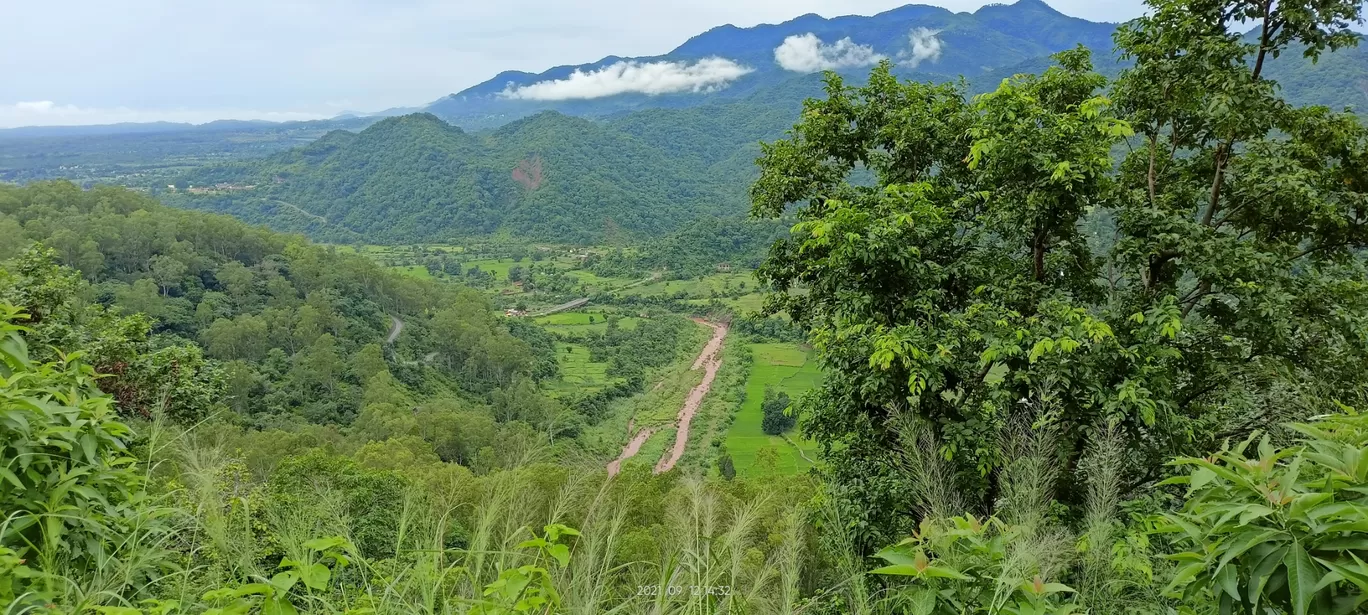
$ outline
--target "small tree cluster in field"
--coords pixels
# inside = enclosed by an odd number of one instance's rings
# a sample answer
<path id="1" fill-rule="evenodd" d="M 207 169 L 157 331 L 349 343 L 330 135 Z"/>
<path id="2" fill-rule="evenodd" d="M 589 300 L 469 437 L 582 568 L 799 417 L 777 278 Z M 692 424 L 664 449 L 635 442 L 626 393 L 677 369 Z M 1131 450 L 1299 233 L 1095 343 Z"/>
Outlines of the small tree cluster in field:
<path id="1" fill-rule="evenodd" d="M 777 391 L 767 386 L 762 403 L 762 430 L 768 435 L 780 435 L 792 429 L 797 422 L 797 418 L 790 410 L 792 403 L 787 393 Z"/>

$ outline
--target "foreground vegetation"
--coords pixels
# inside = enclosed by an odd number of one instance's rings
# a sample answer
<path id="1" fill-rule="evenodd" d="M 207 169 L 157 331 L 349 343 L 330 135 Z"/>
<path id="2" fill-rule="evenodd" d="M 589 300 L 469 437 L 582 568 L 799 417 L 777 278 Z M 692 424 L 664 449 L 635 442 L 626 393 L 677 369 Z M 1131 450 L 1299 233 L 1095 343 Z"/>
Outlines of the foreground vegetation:
<path id="1" fill-rule="evenodd" d="M 1368 602 L 1368 418 L 1358 412 L 1368 392 L 1367 133 L 1354 116 L 1286 105 L 1261 70 L 1267 57 L 1302 48 L 1308 56 L 1353 43 L 1362 8 L 1351 2 L 1262 3 L 1155 0 L 1151 15 L 1122 27 L 1116 41 L 1135 62 L 1109 89 L 1082 49 L 1064 52 L 1044 75 L 1018 77 L 974 100 L 955 87 L 898 82 L 884 65 L 859 89 L 830 76 L 827 99 L 810 101 L 789 139 L 766 145 L 752 194 L 757 215 L 799 219 L 758 271 L 776 319 L 738 321 L 739 343 L 725 348 L 713 385 L 759 418 L 761 434 L 785 434 L 798 410 L 803 438 L 821 446 L 816 471 L 799 477 L 738 464 L 724 416 L 703 403 L 693 425 L 716 448 L 659 475 L 637 465 L 607 476 L 626 421 L 675 412 L 677 405 L 634 406 L 690 389 L 699 377 L 683 360 L 700 330 L 680 315 L 687 300 L 641 290 L 583 314 L 535 319 L 499 319 L 477 284 L 448 284 L 443 252 L 425 278 L 397 273 L 370 260 L 197 213 L 172 211 L 125 191 L 48 184 L 0 189 L 0 231 L 25 240 L 0 250 L 0 432 L 0 594 L 9 613 L 540 613 L 1289 614 L 1362 612 Z M 753 367 L 756 353 L 800 355 L 788 334 L 809 340 L 823 381 L 794 404 L 778 395 L 809 366 L 790 355 L 790 373 Z M 551 384 L 571 365 L 604 386 L 581 394 Z M 626 251 L 597 254 L 600 277 L 641 262 Z M 1231 20 L 1262 24 L 1255 42 L 1229 33 Z"/>

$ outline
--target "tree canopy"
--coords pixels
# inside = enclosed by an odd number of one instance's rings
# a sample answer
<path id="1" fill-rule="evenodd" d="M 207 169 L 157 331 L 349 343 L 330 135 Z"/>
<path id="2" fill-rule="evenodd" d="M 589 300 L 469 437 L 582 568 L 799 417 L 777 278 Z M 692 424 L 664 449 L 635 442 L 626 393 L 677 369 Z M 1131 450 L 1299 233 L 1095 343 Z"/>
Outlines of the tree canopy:
<path id="1" fill-rule="evenodd" d="M 822 359 L 828 379 L 806 403 L 806 433 L 825 443 L 829 472 L 876 545 L 910 531 L 916 480 L 900 470 L 898 450 L 928 442 L 954 465 L 953 479 L 986 512 L 996 505 L 1005 459 L 1003 432 L 1043 423 L 1061 429 L 1060 458 L 1073 468 L 1091 438 L 1112 427 L 1124 433 L 1129 495 L 1164 478 L 1169 454 L 1196 454 L 1289 415 L 1303 417 L 1362 398 L 1368 365 L 1368 283 L 1361 251 L 1368 243 L 1368 207 L 1363 174 L 1368 134 L 1353 115 L 1286 103 L 1263 69 L 1269 59 L 1294 49 L 1310 58 L 1357 42 L 1348 26 L 1362 17 L 1357 3 L 1160 0 L 1149 15 L 1121 27 L 1115 41 L 1133 64 L 1108 88 L 1082 48 L 1060 53 L 1045 74 L 1006 79 L 997 90 L 971 99 L 957 86 L 898 82 L 883 64 L 857 89 L 830 75 L 825 100 L 810 100 L 789 138 L 764 145 L 760 177 L 751 190 L 755 215 L 775 218 L 797 202 L 794 236 L 775 245 L 759 276 L 778 290 L 767 309 L 787 312 L 807 330 Z M 1251 40 L 1230 31 L 1236 22 L 1256 24 L 1261 34 Z M 1078 503 L 1083 495 L 1065 484 L 1062 503 Z M 868 169 L 875 182 L 852 182 L 853 174 Z"/>

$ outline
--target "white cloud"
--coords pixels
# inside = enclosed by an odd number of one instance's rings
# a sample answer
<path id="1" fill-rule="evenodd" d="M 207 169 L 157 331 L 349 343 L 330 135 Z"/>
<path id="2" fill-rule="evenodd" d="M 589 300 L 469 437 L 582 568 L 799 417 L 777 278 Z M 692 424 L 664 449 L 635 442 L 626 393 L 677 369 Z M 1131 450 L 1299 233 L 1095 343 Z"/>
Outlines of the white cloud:
<path id="1" fill-rule="evenodd" d="M 223 119 L 284 121 L 323 119 L 331 115 L 304 111 L 268 111 L 245 109 L 208 108 L 202 109 L 134 109 L 126 107 L 98 108 L 56 103 L 50 100 L 20 101 L 8 105 L 0 104 L 0 127 L 110 124 L 114 123 L 166 121 L 170 122 L 201 123 Z"/>
<path id="2" fill-rule="evenodd" d="M 898 56 L 906 62 L 909 68 L 915 68 L 924 61 L 934 62 L 939 59 L 945 43 L 938 37 L 939 31 L 920 27 L 909 32 L 909 49 Z"/>
<path id="3" fill-rule="evenodd" d="M 43 114 L 51 113 L 55 110 L 61 111 L 52 101 L 22 101 L 14 104 L 15 111 L 24 113 Z M 64 109 L 75 111 L 74 107 L 69 106 Z"/>
<path id="4" fill-rule="evenodd" d="M 662 55 L 691 36 L 729 22 L 740 27 L 782 22 L 804 13 L 869 15 L 905 4 L 910 0 L 700 0 L 685 2 L 512 0 L 503 2 L 332 0 L 235 0 L 231 2 L 68 0 L 61 2 L 0 0 L 0 18 L 11 24 L 62 23 L 63 44 L 56 44 L 50 28 L 8 28 L 0 39 L 0 108 L 18 101 L 52 101 L 102 107 L 282 109 L 330 112 L 324 101 L 350 99 L 347 109 L 374 110 L 425 103 L 484 81 L 501 70 L 540 71 L 552 66 L 586 63 L 610 55 L 625 57 Z M 1046 0 L 1064 13 L 1094 20 L 1125 21 L 1145 11 L 1143 0 Z M 933 3 L 957 12 L 974 10 L 989 0 L 937 0 Z"/>
<path id="5" fill-rule="evenodd" d="M 831 44 L 825 43 L 813 33 L 788 36 L 774 51 L 775 61 L 785 70 L 807 73 L 844 68 L 850 68 L 873 65 L 884 59 L 883 55 L 876 53 L 871 46 L 856 44 L 848 36 Z"/>
<path id="6" fill-rule="evenodd" d="M 564 79 L 543 81 L 524 86 L 509 85 L 500 95 L 506 98 L 547 101 L 597 98 L 627 93 L 639 93 L 651 95 L 685 92 L 709 92 L 724 88 L 733 81 L 754 70 L 728 59 L 711 57 L 693 63 L 664 61 L 654 62 L 620 61 L 608 66 L 588 72 L 577 70 Z"/>

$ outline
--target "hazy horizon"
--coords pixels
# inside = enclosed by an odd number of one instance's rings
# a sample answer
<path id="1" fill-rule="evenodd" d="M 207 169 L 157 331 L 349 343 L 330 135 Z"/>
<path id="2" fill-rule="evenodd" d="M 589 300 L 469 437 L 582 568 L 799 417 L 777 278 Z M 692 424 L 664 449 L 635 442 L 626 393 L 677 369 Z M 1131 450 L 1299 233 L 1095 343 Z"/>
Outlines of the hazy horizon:
<path id="1" fill-rule="evenodd" d="M 910 3 L 897 0 L 703 0 L 684 6 L 657 6 L 619 0 L 606 0 L 575 8 L 544 0 L 518 0 L 490 5 L 456 5 L 428 0 L 403 0 L 397 3 L 245 0 L 231 4 L 200 6 L 166 0 L 141 0 L 119 6 L 87 0 L 64 5 L 18 0 L 0 11 L 10 24 L 60 24 L 63 36 L 53 37 L 51 29 L 26 28 L 0 41 L 0 71 L 7 76 L 0 88 L 0 128 L 166 121 L 197 124 L 220 119 L 308 120 L 333 117 L 347 111 L 374 112 L 389 108 L 419 106 L 484 81 L 504 70 L 539 72 L 555 66 L 595 62 L 606 56 L 647 56 L 665 54 L 692 36 L 727 22 L 741 27 L 783 22 L 803 14 L 870 15 Z M 1142 1 L 1046 0 L 1056 11 L 1094 21 L 1123 21 L 1141 14 Z M 940 0 L 926 3 L 961 12 L 996 3 L 977 0 Z"/>

